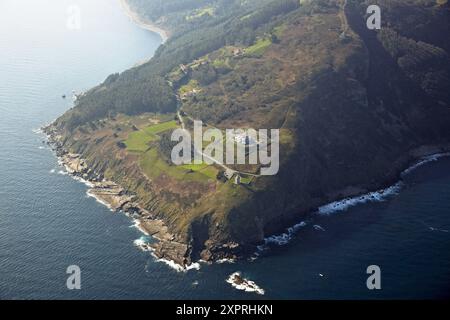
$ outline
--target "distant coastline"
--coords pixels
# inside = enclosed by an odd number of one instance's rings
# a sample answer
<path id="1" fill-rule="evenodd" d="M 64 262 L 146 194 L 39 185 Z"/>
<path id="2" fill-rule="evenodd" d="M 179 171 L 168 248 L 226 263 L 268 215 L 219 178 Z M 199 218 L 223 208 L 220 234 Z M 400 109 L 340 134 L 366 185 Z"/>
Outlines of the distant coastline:
<path id="1" fill-rule="evenodd" d="M 126 15 L 136 24 L 140 27 L 146 30 L 159 34 L 162 40 L 162 44 L 163 44 L 167 41 L 170 36 L 170 32 L 148 21 L 131 8 L 127 1 L 128 0 L 120 0 L 121 5 L 124 10 Z"/>

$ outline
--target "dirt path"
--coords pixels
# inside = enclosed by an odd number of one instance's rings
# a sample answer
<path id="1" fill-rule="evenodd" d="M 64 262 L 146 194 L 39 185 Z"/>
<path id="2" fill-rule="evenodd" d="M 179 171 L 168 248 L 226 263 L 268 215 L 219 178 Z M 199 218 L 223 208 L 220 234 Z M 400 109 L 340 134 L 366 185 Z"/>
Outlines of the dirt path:
<path id="1" fill-rule="evenodd" d="M 341 3 L 339 15 L 341 22 L 341 27 L 344 34 L 346 34 L 349 29 L 349 26 L 346 14 L 346 9 L 348 1 L 349 0 L 342 0 Z"/>

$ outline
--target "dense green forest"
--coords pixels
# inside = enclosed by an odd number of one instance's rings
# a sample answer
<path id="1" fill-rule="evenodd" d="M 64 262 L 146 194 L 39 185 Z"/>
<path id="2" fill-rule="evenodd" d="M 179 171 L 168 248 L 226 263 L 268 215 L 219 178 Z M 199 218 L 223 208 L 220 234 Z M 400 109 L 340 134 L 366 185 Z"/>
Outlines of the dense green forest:
<path id="1" fill-rule="evenodd" d="M 57 121 L 60 126 L 70 130 L 89 121 L 115 115 L 120 112 L 131 115 L 146 112 L 174 112 L 177 107 L 176 93 L 167 81 L 166 76 L 172 69 L 181 64 L 188 63 L 223 46 L 236 44 L 248 46 L 254 43 L 258 37 L 270 31 L 277 22 L 277 17 L 299 9 L 300 5 L 298 0 L 271 0 L 231 1 L 225 0 L 213 1 L 209 0 L 199 1 L 154 1 L 132 0 L 131 4 L 138 9 L 142 7 L 145 12 L 151 12 L 155 19 L 173 8 L 186 20 L 186 12 L 194 12 L 201 4 L 215 6 L 214 14 L 207 19 L 193 23 L 178 23 L 176 19 L 164 27 L 174 30 L 174 34 L 169 41 L 160 47 L 151 61 L 139 67 L 131 69 L 120 74 L 111 75 L 100 85 L 94 88 L 78 99 L 75 107 Z"/>
<path id="2" fill-rule="evenodd" d="M 177 109 L 177 91 L 168 80 L 168 74 L 181 64 L 186 64 L 226 46 L 235 46 L 248 47 L 269 36 L 271 42 L 278 41 L 273 31 L 278 26 L 289 21 L 291 16 L 316 14 L 337 6 L 337 1 L 318 0 L 314 1 L 282 0 L 173 0 L 166 1 L 154 0 L 128 0 L 129 5 L 148 19 L 170 31 L 172 37 L 157 50 L 154 57 L 147 63 L 139 67 L 109 77 L 101 84 L 79 98 L 74 108 L 57 121 L 61 126 L 71 130 L 87 122 L 121 113 L 132 115 L 148 112 L 170 113 Z M 427 33 L 421 30 L 430 26 L 422 22 L 431 10 L 435 16 L 433 20 L 439 30 L 449 28 L 445 13 L 433 9 L 434 1 L 419 0 L 422 6 L 415 7 L 411 6 L 415 19 L 396 19 L 395 12 L 401 2 L 380 0 L 376 1 L 385 7 L 384 13 L 393 22 L 391 26 L 386 26 L 379 35 L 379 39 L 406 74 L 420 82 L 420 86 L 439 100 L 450 101 L 450 93 L 441 87 L 449 82 L 449 58 L 444 50 L 425 41 L 433 42 L 447 50 L 446 43 L 441 37 Z M 236 112 L 239 106 L 232 104 L 224 108 L 216 98 L 200 96 L 191 105 L 197 116 L 207 121 L 220 122 Z M 217 75 L 228 71 L 226 66 L 208 65 L 197 70 L 191 77 L 205 86 L 216 79 Z M 238 94 L 248 89 L 254 76 L 250 74 L 243 79 L 231 78 L 227 90 Z M 399 29 L 406 35 L 414 28 L 417 41 L 398 34 Z M 218 110 L 214 111 L 207 107 L 219 103 Z"/>

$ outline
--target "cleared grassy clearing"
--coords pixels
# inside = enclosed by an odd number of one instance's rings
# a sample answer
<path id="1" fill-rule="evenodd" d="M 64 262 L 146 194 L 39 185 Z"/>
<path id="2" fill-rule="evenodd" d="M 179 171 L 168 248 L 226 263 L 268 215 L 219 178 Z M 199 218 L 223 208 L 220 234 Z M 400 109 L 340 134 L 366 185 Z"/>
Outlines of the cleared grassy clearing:
<path id="1" fill-rule="evenodd" d="M 275 36 L 280 37 L 282 36 L 284 31 L 287 29 L 287 25 L 284 25 L 284 24 L 274 28 L 274 32 L 273 32 Z"/>
<path id="2" fill-rule="evenodd" d="M 199 89 L 199 85 L 198 81 L 194 80 L 190 80 L 189 83 L 183 86 L 179 89 L 179 94 L 181 95 L 186 94 L 195 90 L 197 90 Z"/>
<path id="3" fill-rule="evenodd" d="M 211 179 L 216 179 L 218 172 L 218 171 L 215 167 L 211 165 L 203 164 L 197 165 L 194 164 L 190 165 L 184 165 L 180 167 L 184 169 L 193 172 L 199 173 Z"/>
<path id="4" fill-rule="evenodd" d="M 149 143 L 156 140 L 158 138 L 155 136 L 151 136 L 146 133 L 143 131 L 138 131 L 129 134 L 128 138 L 125 142 L 126 147 L 129 152 L 145 152 L 149 147 Z"/>
<path id="5" fill-rule="evenodd" d="M 259 39 L 255 44 L 245 49 L 245 53 L 248 55 L 256 57 L 261 57 L 268 48 L 272 43 L 273 42 L 269 39 Z"/>
<path id="6" fill-rule="evenodd" d="M 176 129 L 178 126 L 177 122 L 175 120 L 171 120 L 173 121 L 170 121 L 154 125 L 151 126 L 144 129 L 145 132 L 150 135 L 157 135 L 164 132 L 172 129 Z"/>
<path id="7" fill-rule="evenodd" d="M 150 126 L 142 130 L 130 133 L 127 140 L 125 142 L 126 148 L 127 146 L 128 151 L 133 152 L 145 152 L 149 147 L 149 143 L 153 142 L 158 140 L 158 134 L 162 133 L 169 130 L 174 129 L 178 127 L 176 121 L 169 121 L 166 122 Z"/>
<path id="8" fill-rule="evenodd" d="M 229 61 L 229 58 L 220 58 L 213 61 L 213 66 L 216 68 L 231 68 Z"/>
<path id="9" fill-rule="evenodd" d="M 253 180 L 253 177 L 251 176 L 241 176 L 241 184 L 250 185 Z"/>
<path id="10" fill-rule="evenodd" d="M 162 158 L 159 154 L 157 148 L 153 148 L 141 155 L 140 164 L 142 169 L 147 176 L 151 178 L 158 178 L 161 174 L 165 174 L 177 180 L 193 181 L 200 182 L 206 182 L 211 179 L 216 181 L 218 170 L 214 167 L 206 164 L 196 165 L 186 165 L 180 166 L 170 165 L 165 161 Z"/>
<path id="11" fill-rule="evenodd" d="M 189 21 L 197 19 L 202 17 L 206 15 L 209 15 L 211 18 L 214 14 L 214 10 L 215 11 L 213 7 L 207 7 L 197 10 L 192 14 L 186 17 L 186 20 Z"/>

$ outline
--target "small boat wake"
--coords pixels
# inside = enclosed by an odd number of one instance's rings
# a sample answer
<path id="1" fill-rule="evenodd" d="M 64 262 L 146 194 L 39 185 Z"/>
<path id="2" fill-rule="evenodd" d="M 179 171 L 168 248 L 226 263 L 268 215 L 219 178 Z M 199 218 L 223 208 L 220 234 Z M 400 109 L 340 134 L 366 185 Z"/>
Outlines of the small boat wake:
<path id="1" fill-rule="evenodd" d="M 442 229 L 430 226 L 423 222 L 421 222 L 429 231 L 436 232 L 449 233 L 450 231 L 446 229 Z"/>

